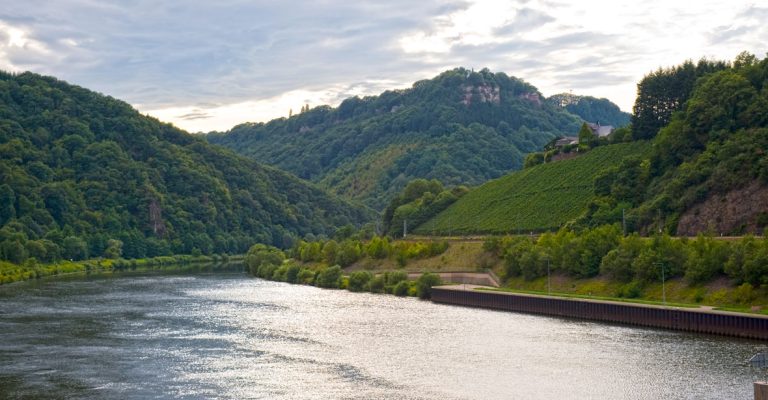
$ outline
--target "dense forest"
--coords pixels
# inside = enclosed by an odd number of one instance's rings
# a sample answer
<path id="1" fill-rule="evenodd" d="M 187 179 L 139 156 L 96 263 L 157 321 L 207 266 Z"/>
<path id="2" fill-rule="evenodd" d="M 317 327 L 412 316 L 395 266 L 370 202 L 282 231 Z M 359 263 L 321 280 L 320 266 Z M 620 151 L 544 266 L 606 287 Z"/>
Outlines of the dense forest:
<path id="1" fill-rule="evenodd" d="M 289 247 L 293 239 L 310 234 L 331 234 L 340 226 L 351 224 L 359 225 L 374 218 L 371 211 L 338 199 L 289 174 L 244 158 L 171 126 L 140 114 L 125 103 L 55 79 L 30 73 L 12 74 L 0 72 L 0 258 L 20 264 L 29 258 L 47 262 L 63 258 L 76 260 L 90 257 L 131 258 L 178 254 L 244 253 L 255 241 Z"/>
<path id="2" fill-rule="evenodd" d="M 652 143 L 649 151 L 616 153 L 610 162 L 588 162 L 590 156 L 604 147 L 598 147 L 586 153 L 577 151 L 569 155 L 575 159 L 550 162 L 544 157 L 531 165 L 546 163 L 505 177 L 477 188 L 419 227 L 411 227 L 421 233 L 451 231 L 464 233 L 513 232 L 520 229 L 545 230 L 568 224 L 575 228 L 588 228 L 625 221 L 628 230 L 643 233 L 659 232 L 692 236 L 705 232 L 724 235 L 760 234 L 768 225 L 768 58 L 761 60 L 750 54 L 743 53 L 733 62 L 702 60 L 695 64 L 689 60 L 681 65 L 652 72 L 638 83 L 638 94 L 630 126 L 618 130 L 603 141 L 610 143 L 631 141 Z M 539 222 L 554 217 L 560 223 L 545 227 Z M 517 181 L 528 175 L 538 177 L 532 180 Z M 569 188 L 575 185 L 579 188 L 577 197 Z M 579 145 L 576 150 L 589 150 L 589 146 Z M 582 170 L 574 167 L 586 163 Z M 564 215 L 560 210 L 571 210 Z"/>
<path id="3" fill-rule="evenodd" d="M 628 156 L 643 157 L 649 153 L 651 146 L 646 140 L 597 147 L 575 158 L 554 162 L 548 162 L 508 174 L 501 178 L 490 181 L 472 190 L 436 216 L 417 226 L 414 219 L 409 219 L 412 224 L 411 231 L 421 234 L 494 234 L 539 232 L 559 229 L 585 213 L 590 202 L 594 197 L 593 180 L 604 170 L 616 167 Z"/>
<path id="4" fill-rule="evenodd" d="M 555 137 L 576 134 L 583 120 L 562 107 L 547 101 L 535 87 L 517 78 L 484 70 L 477 72 L 459 68 L 445 72 L 433 79 L 416 82 L 412 88 L 385 92 L 378 96 L 346 99 L 336 108 L 325 107 L 305 108 L 298 114 L 264 123 L 248 123 L 237 126 L 228 132 L 207 134 L 210 143 L 223 145 L 257 160 L 271 164 L 314 182 L 338 194 L 363 201 L 371 207 L 381 210 L 414 178 L 436 179 L 446 186 L 476 185 L 522 167 L 525 154 L 539 150 Z M 595 102 L 592 112 L 597 113 L 605 107 L 603 103 Z"/>
<path id="5" fill-rule="evenodd" d="M 761 233 L 768 223 L 768 154 L 768 57 L 762 60 L 743 52 L 733 63 L 702 61 L 695 65 L 689 62 L 677 67 L 657 71 L 645 77 L 638 85 L 639 92 L 633 117 L 632 136 L 638 138 L 653 137 L 653 150 L 649 156 L 628 158 L 622 164 L 604 172 L 595 181 L 595 199 L 583 221 L 593 225 L 619 221 L 620 209 L 626 209 L 630 229 L 642 232 L 655 231 L 691 235 L 707 230 L 717 234 L 738 235 L 746 233 Z M 597 215 L 614 215 L 613 219 L 594 218 Z"/>
<path id="6" fill-rule="evenodd" d="M 630 124 L 631 114 L 621 111 L 618 106 L 607 99 L 588 96 L 582 96 L 565 93 L 561 93 L 547 98 L 548 103 L 565 108 L 569 112 L 580 117 L 582 120 L 603 125 L 610 125 L 616 128 L 623 127 Z"/>

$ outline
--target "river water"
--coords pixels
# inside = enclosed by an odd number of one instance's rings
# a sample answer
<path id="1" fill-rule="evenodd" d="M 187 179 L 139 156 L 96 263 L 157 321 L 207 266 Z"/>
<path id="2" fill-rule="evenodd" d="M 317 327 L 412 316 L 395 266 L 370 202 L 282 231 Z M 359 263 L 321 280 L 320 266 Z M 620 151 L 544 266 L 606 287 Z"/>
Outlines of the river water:
<path id="1" fill-rule="evenodd" d="M 766 343 L 434 304 L 410 298 L 356 293 L 263 281 L 236 274 L 157 275 L 85 278 L 31 282 L 0 287 L 0 398 L 76 398 L 143 399 L 147 398 L 298 399 L 752 399 L 752 381 L 766 375 L 749 367 L 745 362 L 753 353 L 767 349 Z"/>

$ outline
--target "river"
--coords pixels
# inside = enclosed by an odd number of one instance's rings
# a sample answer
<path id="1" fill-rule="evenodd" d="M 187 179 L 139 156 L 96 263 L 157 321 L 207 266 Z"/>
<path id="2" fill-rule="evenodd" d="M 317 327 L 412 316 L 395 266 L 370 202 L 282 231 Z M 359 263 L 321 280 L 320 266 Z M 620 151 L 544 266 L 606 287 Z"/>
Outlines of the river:
<path id="1" fill-rule="evenodd" d="M 0 398 L 42 398 L 143 399 L 147 398 L 220 399 L 729 399 L 752 399 L 752 381 L 766 375 L 745 364 L 753 353 L 766 349 L 766 343 L 709 336 L 433 304 L 427 301 L 270 282 L 232 273 L 69 278 L 0 286 Z"/>

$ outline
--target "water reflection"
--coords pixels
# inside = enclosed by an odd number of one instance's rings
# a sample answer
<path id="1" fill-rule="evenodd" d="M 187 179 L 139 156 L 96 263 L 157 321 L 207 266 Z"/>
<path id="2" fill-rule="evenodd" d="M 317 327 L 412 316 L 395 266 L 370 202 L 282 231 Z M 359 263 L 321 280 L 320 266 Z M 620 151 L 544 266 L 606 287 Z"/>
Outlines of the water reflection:
<path id="1" fill-rule="evenodd" d="M 0 287 L 0 397 L 61 398 L 202 398 L 327 399 L 331 398 L 474 399 L 546 399 L 555 398 L 698 399 L 751 398 L 751 383 L 759 373 L 747 366 L 744 360 L 765 346 L 757 342 L 448 306 L 389 296 L 332 291 L 251 279 L 241 274 L 227 275 L 145 276 L 50 281 Z"/>

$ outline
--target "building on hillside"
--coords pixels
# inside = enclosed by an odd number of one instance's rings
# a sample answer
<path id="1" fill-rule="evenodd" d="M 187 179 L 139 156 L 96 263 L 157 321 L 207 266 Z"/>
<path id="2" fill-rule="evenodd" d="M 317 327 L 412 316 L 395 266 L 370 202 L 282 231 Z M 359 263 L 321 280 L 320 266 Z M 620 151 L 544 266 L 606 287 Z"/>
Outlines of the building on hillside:
<path id="1" fill-rule="evenodd" d="M 604 125 L 606 126 L 600 125 L 599 120 L 595 123 L 587 123 L 587 125 L 592 131 L 595 134 L 599 137 L 607 136 L 612 133 L 615 129 L 612 125 Z"/>
<path id="2" fill-rule="evenodd" d="M 559 139 L 555 142 L 554 147 L 558 148 L 563 147 L 569 145 L 574 145 L 579 143 L 579 141 L 578 137 L 568 136 Z"/>

